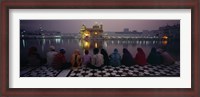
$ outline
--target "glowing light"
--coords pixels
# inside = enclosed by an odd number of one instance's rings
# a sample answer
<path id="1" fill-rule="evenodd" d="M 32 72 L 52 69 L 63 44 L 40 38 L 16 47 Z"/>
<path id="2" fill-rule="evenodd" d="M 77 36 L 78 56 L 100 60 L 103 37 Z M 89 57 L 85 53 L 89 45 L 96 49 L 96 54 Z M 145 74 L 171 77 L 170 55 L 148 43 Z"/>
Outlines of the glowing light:
<path id="1" fill-rule="evenodd" d="M 85 36 L 89 36 L 89 34 L 87 33 L 85 33 Z"/>
<path id="2" fill-rule="evenodd" d="M 47 40 L 43 39 L 43 45 L 47 42 L 45 41 Z"/>
<path id="3" fill-rule="evenodd" d="M 62 39 L 55 39 L 56 43 L 60 44 L 61 40 Z"/>
<path id="4" fill-rule="evenodd" d="M 81 43 L 82 45 L 81 41 L 80 39 L 79 44 L 80 48 L 82 46 Z M 69 41 L 68 39 L 68 43 L 69 45 Z"/>
<path id="5" fill-rule="evenodd" d="M 167 45 L 168 41 L 166 40 L 162 41 L 163 46 L 164 45 Z"/>
<path id="6" fill-rule="evenodd" d="M 115 41 L 111 41 L 112 45 L 114 42 Z"/>
<path id="7" fill-rule="evenodd" d="M 99 47 L 98 46 L 96 42 L 95 43 L 95 48 Z"/>
<path id="8" fill-rule="evenodd" d="M 49 44 L 51 44 L 51 41 L 49 39 Z"/>
<path id="9" fill-rule="evenodd" d="M 104 41 L 104 47 L 108 48 L 107 47 L 107 43 L 108 42 Z"/>
<path id="10" fill-rule="evenodd" d="M 166 40 L 169 38 L 166 36 L 161 37 Z"/>
<path id="11" fill-rule="evenodd" d="M 139 41 L 136 41 L 136 44 L 139 44 Z"/>
<path id="12" fill-rule="evenodd" d="M 90 47 L 90 42 L 86 41 L 84 41 L 84 47 L 83 45 L 84 49 L 89 49 Z"/>
<path id="13" fill-rule="evenodd" d="M 26 46 L 24 38 L 22 41 L 23 43 L 23 47 L 25 47 Z"/>
<path id="14" fill-rule="evenodd" d="M 95 36 L 96 35 L 99 33 L 95 32 Z"/>
<path id="15" fill-rule="evenodd" d="M 53 36 L 56 38 L 60 38 L 62 36 Z"/>
<path id="16" fill-rule="evenodd" d="M 42 51 L 44 51 L 44 47 L 46 43 L 46 41 L 47 40 L 43 39 L 42 47 Z"/>
<path id="17" fill-rule="evenodd" d="M 85 46 L 88 46 L 90 44 L 87 42 L 85 42 Z"/>

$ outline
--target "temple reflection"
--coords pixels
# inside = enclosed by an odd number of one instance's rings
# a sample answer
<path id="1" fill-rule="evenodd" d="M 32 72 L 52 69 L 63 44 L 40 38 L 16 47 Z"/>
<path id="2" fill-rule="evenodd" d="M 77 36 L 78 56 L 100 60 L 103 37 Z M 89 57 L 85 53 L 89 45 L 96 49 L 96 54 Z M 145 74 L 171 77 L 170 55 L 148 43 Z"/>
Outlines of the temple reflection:
<path id="1" fill-rule="evenodd" d="M 165 47 L 166 46 L 168 42 L 167 40 L 163 40 L 162 43 Z"/>
<path id="2" fill-rule="evenodd" d="M 169 43 L 168 42 L 167 40 L 157 41 L 149 41 L 139 40 L 141 41 L 137 40 L 131 40 L 133 41 L 127 40 L 110 40 L 96 39 L 98 40 L 92 39 L 88 39 L 90 40 L 84 39 L 80 39 L 79 41 L 79 45 L 82 49 L 86 50 L 90 50 L 96 48 L 101 48 L 99 49 L 103 48 L 107 48 L 108 46 L 108 44 L 115 45 L 121 45 L 126 48 L 127 47 L 129 46 L 127 45 L 146 45 L 144 46 L 149 45 L 154 45 L 161 44 L 165 46 Z"/>
<path id="3" fill-rule="evenodd" d="M 107 43 L 102 40 L 90 40 L 80 39 L 80 42 L 79 42 L 82 49 L 87 50 L 88 50 L 96 48 L 100 48 L 108 46 L 107 45 Z M 105 46 L 103 46 L 104 43 Z"/>

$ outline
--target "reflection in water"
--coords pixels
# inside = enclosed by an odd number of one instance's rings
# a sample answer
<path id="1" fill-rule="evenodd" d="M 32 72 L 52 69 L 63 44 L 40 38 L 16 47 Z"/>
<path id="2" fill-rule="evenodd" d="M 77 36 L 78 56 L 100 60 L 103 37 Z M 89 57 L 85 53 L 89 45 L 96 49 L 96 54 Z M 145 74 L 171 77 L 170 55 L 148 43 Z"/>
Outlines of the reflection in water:
<path id="1" fill-rule="evenodd" d="M 114 42 L 115 41 L 112 41 L 112 45 Z"/>
<path id="2" fill-rule="evenodd" d="M 101 48 L 99 49 L 103 48 L 111 51 L 110 49 L 118 48 L 122 49 L 123 48 L 131 48 L 128 46 L 132 45 L 131 47 L 135 49 L 138 47 L 147 48 L 150 50 L 153 47 L 162 48 L 166 48 L 168 42 L 167 40 L 163 41 L 155 40 L 151 41 L 147 40 L 87 40 L 81 39 L 80 41 L 79 39 L 78 45 L 79 43 L 79 47 L 80 47 L 84 50 L 92 50 L 94 48 Z"/>
<path id="3" fill-rule="evenodd" d="M 155 41 L 153 41 L 153 44 L 155 44 Z"/>
<path id="4" fill-rule="evenodd" d="M 84 49 L 89 49 L 90 47 L 90 42 L 86 41 L 84 41 L 83 46 Z"/>
<path id="5" fill-rule="evenodd" d="M 81 42 L 84 42 L 80 40 L 79 42 L 79 46 L 83 48 L 82 44 L 84 44 Z"/>
<path id="6" fill-rule="evenodd" d="M 89 50 L 90 48 L 90 42 L 85 40 L 80 40 L 79 45 L 80 47 L 81 45 L 81 48 L 85 50 Z"/>
<path id="7" fill-rule="evenodd" d="M 118 45 L 120 43 L 119 39 L 118 41 Z"/>
<path id="8" fill-rule="evenodd" d="M 44 47 L 46 43 L 46 40 L 44 39 L 42 39 L 42 51 L 44 51 Z"/>
<path id="9" fill-rule="evenodd" d="M 85 50 L 89 50 L 94 48 L 98 48 L 107 47 L 107 43 L 101 40 L 86 40 L 82 39 L 79 41 L 79 46 L 83 49 Z M 101 43 L 104 43 L 104 46 L 102 46 L 103 44 Z"/>
<path id="10" fill-rule="evenodd" d="M 98 45 L 96 41 L 95 44 L 95 48 L 98 48 Z"/>
<path id="11" fill-rule="evenodd" d="M 43 45 L 45 45 L 46 41 L 45 39 L 41 39 L 43 40 Z"/>
<path id="12" fill-rule="evenodd" d="M 85 42 L 84 47 L 87 49 L 91 48 L 90 47 L 90 42 Z"/>
<path id="13" fill-rule="evenodd" d="M 56 40 L 55 38 L 56 44 L 60 44 L 61 43 L 61 39 L 57 38 Z"/>
<path id="14" fill-rule="evenodd" d="M 107 41 L 104 41 L 103 48 L 107 48 Z"/>
<path id="15" fill-rule="evenodd" d="M 149 41 L 146 41 L 146 44 L 149 44 Z"/>
<path id="16" fill-rule="evenodd" d="M 70 42 L 68 38 L 67 42 L 69 45 Z"/>
<path id="17" fill-rule="evenodd" d="M 49 39 L 49 44 L 51 44 L 51 41 Z"/>
<path id="18" fill-rule="evenodd" d="M 127 48 L 128 46 L 128 44 L 123 44 L 123 48 Z"/>
<path id="19" fill-rule="evenodd" d="M 23 47 L 27 47 L 26 46 L 24 38 L 22 41 L 23 45 Z"/>
<path id="20" fill-rule="evenodd" d="M 120 54 L 122 55 L 122 50 L 123 48 L 127 48 L 131 53 L 134 57 L 135 56 L 137 48 L 138 47 L 144 48 L 143 49 L 147 55 L 148 55 L 152 47 L 161 48 L 165 48 L 177 57 L 180 58 L 180 47 L 178 47 L 176 46 L 181 44 L 180 43 L 179 41 L 169 41 L 151 40 L 128 40 L 115 39 L 111 40 L 88 40 L 70 39 L 65 39 L 59 38 L 61 39 L 56 38 L 58 39 L 22 39 L 20 42 L 20 55 L 21 59 L 26 58 L 27 56 L 28 49 L 32 46 L 34 46 L 38 48 L 38 53 L 43 57 L 45 57 L 48 50 L 49 50 L 49 46 L 53 45 L 54 46 L 56 47 L 56 51 L 59 51 L 60 48 L 64 48 L 66 50 L 66 54 L 65 54 L 68 61 L 70 59 L 71 55 L 74 51 L 75 49 L 79 49 L 82 55 L 85 49 L 86 51 L 86 49 L 90 51 L 90 54 L 92 54 L 94 48 L 103 48 L 107 50 L 108 54 L 110 54 L 114 51 L 112 50 L 116 48 L 118 49 Z"/>
<path id="21" fill-rule="evenodd" d="M 166 46 L 168 42 L 167 40 L 163 40 L 162 43 L 165 47 Z"/>
<path id="22" fill-rule="evenodd" d="M 132 40 L 133 41 L 127 40 L 83 40 L 81 39 L 78 43 L 81 48 L 83 49 L 87 49 L 100 48 L 105 48 L 109 47 L 108 44 L 112 45 L 112 46 L 116 45 L 114 46 L 121 45 L 121 46 L 126 48 L 130 45 L 136 45 L 140 46 L 138 45 L 150 46 L 150 47 L 155 45 L 155 46 L 159 45 L 164 46 L 162 45 L 166 46 L 168 42 L 167 40 L 161 41 L 156 40 L 152 41 L 146 41 L 148 40 L 144 41 L 146 40 L 141 41 L 137 40 L 138 41 Z"/>
<path id="23" fill-rule="evenodd" d="M 143 44 L 146 44 L 145 40 L 144 42 L 143 40 Z"/>

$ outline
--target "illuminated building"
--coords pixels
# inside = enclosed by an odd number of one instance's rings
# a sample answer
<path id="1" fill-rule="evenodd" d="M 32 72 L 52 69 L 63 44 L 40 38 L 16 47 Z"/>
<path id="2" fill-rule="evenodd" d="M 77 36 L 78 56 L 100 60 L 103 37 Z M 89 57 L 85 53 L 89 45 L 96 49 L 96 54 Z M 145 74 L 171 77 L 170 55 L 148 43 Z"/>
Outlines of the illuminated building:
<path id="1" fill-rule="evenodd" d="M 103 29 L 103 25 L 99 25 L 96 23 L 92 28 L 88 28 L 84 25 L 83 24 L 80 30 L 81 37 L 82 39 L 91 38 L 101 38 L 102 37 Z"/>
<path id="2" fill-rule="evenodd" d="M 167 40 L 168 38 L 166 35 L 162 37 L 163 40 Z"/>

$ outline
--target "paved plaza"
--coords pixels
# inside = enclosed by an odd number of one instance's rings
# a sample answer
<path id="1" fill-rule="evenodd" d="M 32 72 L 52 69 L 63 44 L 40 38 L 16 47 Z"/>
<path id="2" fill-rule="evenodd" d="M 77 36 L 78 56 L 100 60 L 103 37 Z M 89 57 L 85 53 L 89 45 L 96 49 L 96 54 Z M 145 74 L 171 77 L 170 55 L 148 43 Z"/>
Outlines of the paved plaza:
<path id="1" fill-rule="evenodd" d="M 142 66 L 138 65 L 134 65 L 129 67 L 123 65 L 118 67 L 106 66 L 105 66 L 101 69 L 93 69 L 86 67 L 81 67 L 77 68 L 60 70 L 56 70 L 49 66 L 44 65 L 42 66 L 30 66 L 22 68 L 21 67 L 20 73 L 20 77 L 179 77 L 180 75 L 180 67 L 179 62 L 174 63 L 176 64 L 170 65 L 150 65 L 150 64 Z"/>

